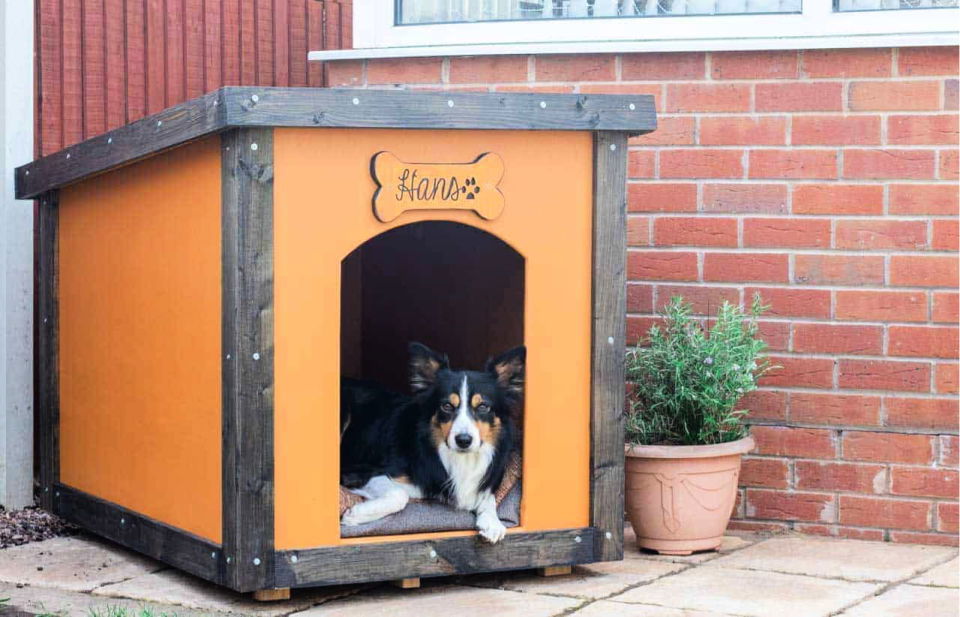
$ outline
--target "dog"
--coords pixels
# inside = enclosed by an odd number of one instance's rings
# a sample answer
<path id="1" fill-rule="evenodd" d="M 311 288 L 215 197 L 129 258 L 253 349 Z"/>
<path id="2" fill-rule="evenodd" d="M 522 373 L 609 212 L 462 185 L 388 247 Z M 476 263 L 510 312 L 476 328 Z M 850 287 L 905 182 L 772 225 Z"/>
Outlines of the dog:
<path id="1" fill-rule="evenodd" d="M 451 370 L 448 358 L 419 343 L 409 344 L 409 380 L 412 396 L 392 392 L 372 382 L 344 379 L 341 388 L 341 483 L 367 499 L 346 511 L 340 521 L 345 525 L 365 524 L 402 510 L 410 499 L 440 499 L 458 509 L 474 512 L 480 536 L 490 543 L 498 543 L 507 531 L 499 519 L 494 494 L 501 482 L 517 435 L 511 412 L 517 409 L 523 394 L 526 350 L 521 346 L 489 359 L 483 371 Z"/>

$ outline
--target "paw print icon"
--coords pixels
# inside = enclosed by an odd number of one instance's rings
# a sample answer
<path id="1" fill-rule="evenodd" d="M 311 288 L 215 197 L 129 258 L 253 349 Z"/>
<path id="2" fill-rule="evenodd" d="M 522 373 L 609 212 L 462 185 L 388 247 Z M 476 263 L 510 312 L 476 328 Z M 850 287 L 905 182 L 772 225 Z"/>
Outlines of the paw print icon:
<path id="1" fill-rule="evenodd" d="M 474 177 L 471 177 L 465 180 L 464 186 L 460 189 L 462 193 L 466 193 L 466 199 L 470 200 L 475 199 L 475 195 L 480 192 L 480 188 L 477 183 Z"/>

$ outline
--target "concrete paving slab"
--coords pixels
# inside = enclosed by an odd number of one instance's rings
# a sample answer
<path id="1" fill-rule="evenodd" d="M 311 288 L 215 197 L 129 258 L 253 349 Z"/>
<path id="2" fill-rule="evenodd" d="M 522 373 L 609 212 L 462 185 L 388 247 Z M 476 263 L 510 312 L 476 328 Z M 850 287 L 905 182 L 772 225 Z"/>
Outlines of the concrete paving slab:
<path id="1" fill-rule="evenodd" d="M 678 564 L 636 560 L 619 561 L 575 567 L 571 574 L 551 577 L 541 577 L 530 571 L 508 573 L 477 577 L 464 578 L 459 581 L 463 584 L 540 594 L 566 596 L 587 599 L 604 598 L 621 592 L 632 586 L 645 582 L 682 570 L 685 566 Z"/>
<path id="2" fill-rule="evenodd" d="M 570 610 L 584 602 L 578 599 L 462 586 L 438 585 L 415 590 L 400 590 L 385 588 L 334 601 L 294 614 L 297 617 L 426 617 L 436 615 L 453 615 L 460 617 L 552 617 Z"/>
<path id="3" fill-rule="evenodd" d="M 75 591 L 89 591 L 102 585 L 157 571 L 163 569 L 163 565 L 106 542 L 82 536 L 56 538 L 0 550 L 0 581 L 47 587 Z"/>
<path id="4" fill-rule="evenodd" d="M 686 570 L 625 592 L 609 599 L 616 602 L 659 605 L 667 607 L 719 612 L 752 617 L 824 617 L 876 592 L 881 585 L 818 578 L 780 573 L 718 568 L 705 566 Z"/>
<path id="5" fill-rule="evenodd" d="M 179 606 L 100 597 L 88 594 L 57 589 L 26 586 L 18 587 L 14 584 L 0 583 L 0 597 L 10 598 L 9 605 L 18 607 L 34 614 L 52 615 L 58 617 L 84 617 L 107 616 L 109 607 L 121 607 L 127 609 L 131 617 L 137 617 L 141 608 L 146 607 L 153 612 L 154 617 L 227 617 L 227 614 L 210 611 L 195 611 Z M 0 615 L 7 617 L 7 613 L 0 610 Z"/>
<path id="6" fill-rule="evenodd" d="M 720 546 L 716 551 L 705 551 L 686 556 L 661 555 L 656 553 L 639 549 L 636 543 L 636 537 L 632 529 L 628 527 L 625 531 L 624 540 L 624 559 L 642 559 L 687 564 L 698 564 L 715 559 L 721 555 L 742 549 L 753 544 L 757 541 L 764 539 L 753 536 L 742 536 L 728 535 L 724 537 Z"/>
<path id="7" fill-rule="evenodd" d="M 242 594 L 208 583 L 190 575 L 172 569 L 144 575 L 118 583 L 102 586 L 92 591 L 94 595 L 163 603 L 182 606 L 197 610 L 240 613 L 268 617 L 276 617 L 305 609 L 330 600 L 353 594 L 362 589 L 357 586 L 343 586 L 293 590 L 290 601 L 274 602 L 257 602 L 247 594 Z"/>
<path id="8" fill-rule="evenodd" d="M 935 567 L 927 571 L 915 578 L 908 581 L 910 584 L 932 586 L 958 588 L 958 581 L 960 581 L 960 564 L 957 557 L 948 562 Z"/>
<path id="9" fill-rule="evenodd" d="M 570 614 L 570 617 L 734 617 L 727 614 L 684 609 L 665 608 L 660 606 L 644 605 L 631 605 L 601 600 L 592 603 Z"/>
<path id="10" fill-rule="evenodd" d="M 955 589 L 909 585 L 901 585 L 865 601 L 841 613 L 839 617 L 958 617 L 960 613 L 960 593 Z"/>
<path id="11" fill-rule="evenodd" d="M 955 554 L 956 550 L 950 547 L 897 544 L 856 540 L 817 538 L 805 536 L 772 538 L 709 562 L 708 567 L 740 568 L 843 579 L 855 581 L 898 581 L 923 571 Z"/>

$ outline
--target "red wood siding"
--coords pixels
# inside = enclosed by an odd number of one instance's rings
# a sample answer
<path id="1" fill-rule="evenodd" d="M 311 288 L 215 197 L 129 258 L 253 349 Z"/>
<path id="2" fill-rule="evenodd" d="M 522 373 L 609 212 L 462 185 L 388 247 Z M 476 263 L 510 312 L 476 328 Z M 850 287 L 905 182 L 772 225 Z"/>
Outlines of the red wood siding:
<path id="1" fill-rule="evenodd" d="M 47 154 L 224 85 L 325 86 L 325 72 L 322 63 L 307 63 L 308 50 L 350 48 L 351 0 L 37 0 L 37 76 L 38 98 L 36 141 L 38 154 Z"/>

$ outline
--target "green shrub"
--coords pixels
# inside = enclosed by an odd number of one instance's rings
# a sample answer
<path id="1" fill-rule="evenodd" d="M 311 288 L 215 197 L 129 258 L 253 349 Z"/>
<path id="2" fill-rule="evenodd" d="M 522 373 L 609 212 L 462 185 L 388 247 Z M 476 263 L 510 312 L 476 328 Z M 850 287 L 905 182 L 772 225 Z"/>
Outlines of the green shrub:
<path id="1" fill-rule="evenodd" d="M 747 428 L 743 423 L 747 410 L 737 409 L 737 403 L 747 393 L 756 389 L 757 379 L 771 367 L 762 354 L 767 346 L 758 336 L 757 317 L 767 309 L 756 295 L 749 312 L 725 302 L 720 306 L 714 325 L 707 330 L 703 319 L 693 318 L 691 306 L 680 297 L 674 297 L 663 310 L 664 326 L 651 326 L 647 337 L 627 352 L 626 373 L 631 389 L 626 425 L 626 441 L 632 444 L 702 445 L 733 441 L 746 436 Z"/>

